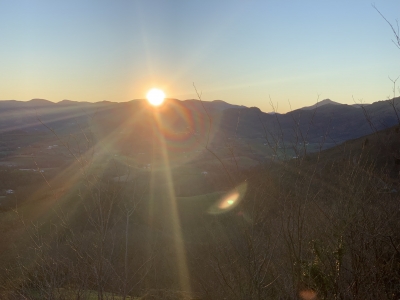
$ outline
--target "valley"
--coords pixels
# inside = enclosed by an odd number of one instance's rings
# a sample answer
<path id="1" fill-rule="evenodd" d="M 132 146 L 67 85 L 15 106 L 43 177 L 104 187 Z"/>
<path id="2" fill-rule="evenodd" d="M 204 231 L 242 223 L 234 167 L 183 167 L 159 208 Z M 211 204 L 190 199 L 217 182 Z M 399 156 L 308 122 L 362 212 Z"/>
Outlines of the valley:
<path id="1" fill-rule="evenodd" d="M 380 102 L 368 105 L 367 120 L 362 108 L 330 103 L 312 109 L 298 110 L 283 114 L 267 115 L 256 108 L 236 107 L 222 101 L 208 102 L 171 100 L 158 110 L 152 110 L 139 100 L 128 103 L 61 104 L 33 100 L 27 103 L 12 102 L 0 107 L 1 116 L 16 115 L 23 105 L 36 107 L 22 110 L 26 115 L 26 119 L 1 118 L 0 151 L 0 229 L 5 233 L 1 239 L 0 264 L 4 269 L 4 298 L 11 290 L 38 300 L 53 290 L 41 286 L 43 280 L 29 274 L 29 269 L 16 271 L 8 267 L 17 264 L 27 265 L 27 258 L 33 256 L 42 276 L 50 276 L 62 295 L 93 292 L 99 294 L 94 280 L 102 280 L 109 291 L 117 291 L 112 297 L 145 295 L 147 283 L 159 292 L 163 290 L 175 293 L 185 285 L 192 296 L 212 294 L 214 298 L 242 292 L 274 298 L 285 284 L 277 264 L 282 264 L 284 272 L 294 274 L 301 271 L 296 280 L 321 295 L 329 295 L 334 290 L 347 293 L 333 286 L 337 281 L 356 280 L 358 271 L 336 273 L 315 260 L 330 264 L 340 260 L 329 252 L 340 251 L 342 243 L 346 243 L 345 259 L 350 261 L 358 250 L 351 248 L 354 243 L 365 243 L 354 239 L 354 234 L 371 236 L 377 227 L 359 233 L 357 226 L 349 228 L 356 220 L 367 226 L 377 221 L 393 242 L 397 242 L 398 212 L 395 208 L 399 195 L 399 131 L 395 113 L 390 114 L 390 105 Z M 385 257 L 396 249 L 388 247 L 378 261 L 370 260 L 379 267 L 375 276 L 397 276 L 395 269 L 384 270 L 386 262 L 399 263 L 395 256 Z M 63 277 L 51 276 L 52 264 L 75 271 L 62 271 Z M 222 279 L 229 273 L 238 285 L 233 291 Z M 271 266 L 264 264 L 266 246 L 274 259 Z M 96 275 L 92 269 L 100 262 L 107 271 Z M 385 277 L 381 277 L 382 288 L 396 289 Z M 255 265 L 264 276 L 253 283 Z M 61 280 L 67 280 L 74 289 L 65 291 Z M 128 282 L 138 287 L 128 292 L 123 288 Z M 277 282 L 270 288 L 262 288 L 265 282 Z M 385 207 L 378 215 L 373 212 L 384 203 Z M 233 261 L 240 261 L 242 267 L 237 270 Z M 183 280 L 182 275 L 191 273 L 190 280 Z M 300 240 L 293 240 L 296 234 L 304 235 Z M 242 268 L 248 268 L 248 275 L 242 273 Z M 371 252 L 362 254 L 371 259 Z M 312 273 L 315 267 L 321 275 Z M 211 265 L 201 264 L 206 259 Z M 125 272 L 127 278 L 118 277 Z M 211 269 L 214 275 L 206 276 Z M 259 286 L 250 292 L 249 287 Z"/>

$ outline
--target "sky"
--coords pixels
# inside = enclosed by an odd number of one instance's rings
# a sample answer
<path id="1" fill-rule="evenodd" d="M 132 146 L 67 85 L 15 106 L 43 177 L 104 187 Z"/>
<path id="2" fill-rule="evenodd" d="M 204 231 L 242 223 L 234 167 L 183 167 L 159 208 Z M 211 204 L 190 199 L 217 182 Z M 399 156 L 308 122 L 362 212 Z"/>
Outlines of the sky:
<path id="1" fill-rule="evenodd" d="M 373 3 L 366 0 L 309 0 L 218 1 L 176 0 L 110 1 L 94 0 L 43 1 L 26 0 L 14 1 L 0 0 L 0 100 L 29 100 L 33 98 L 41 98 L 56 102 L 64 99 L 95 102 L 104 100 L 122 102 L 145 97 L 147 91 L 154 86 L 163 89 L 168 97 L 183 100 L 197 98 L 193 83 L 202 94 L 202 99 L 208 101 L 220 99 L 233 104 L 258 107 L 264 111 L 272 111 L 271 103 L 281 113 L 308 105 L 327 98 L 341 103 L 352 104 L 358 102 L 370 103 L 391 97 L 393 85 L 389 79 L 400 77 L 400 50 L 392 43 L 393 35 L 389 26 L 373 7 L 374 4 L 388 20 L 394 23 L 400 16 L 400 0 L 377 0 Z"/>

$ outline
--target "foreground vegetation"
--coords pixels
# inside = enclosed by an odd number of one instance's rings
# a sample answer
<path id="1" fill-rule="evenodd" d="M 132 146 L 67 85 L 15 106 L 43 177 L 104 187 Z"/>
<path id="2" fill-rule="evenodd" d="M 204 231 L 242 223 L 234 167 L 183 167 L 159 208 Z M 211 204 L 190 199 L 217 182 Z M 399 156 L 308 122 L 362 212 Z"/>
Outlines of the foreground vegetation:
<path id="1" fill-rule="evenodd" d="M 400 263 L 399 160 L 400 138 L 399 125 L 363 138 L 345 143 L 337 147 L 311 154 L 292 147 L 303 147 L 306 139 L 291 145 L 290 151 L 302 154 L 295 158 L 282 160 L 278 157 L 242 168 L 236 163 L 235 146 L 230 148 L 231 157 L 221 159 L 210 150 L 206 161 L 211 167 L 203 175 L 199 164 L 169 165 L 167 159 L 145 170 L 132 169 L 119 160 L 107 160 L 107 153 L 98 154 L 88 146 L 86 151 L 73 152 L 74 146 L 67 149 L 75 159 L 74 163 L 63 167 L 50 178 L 44 173 L 40 177 L 43 183 L 38 189 L 38 171 L 25 191 L 8 197 L 1 213 L 1 299 L 294 299 L 395 299 L 400 296 Z M 279 135 L 273 142 L 281 143 Z"/>

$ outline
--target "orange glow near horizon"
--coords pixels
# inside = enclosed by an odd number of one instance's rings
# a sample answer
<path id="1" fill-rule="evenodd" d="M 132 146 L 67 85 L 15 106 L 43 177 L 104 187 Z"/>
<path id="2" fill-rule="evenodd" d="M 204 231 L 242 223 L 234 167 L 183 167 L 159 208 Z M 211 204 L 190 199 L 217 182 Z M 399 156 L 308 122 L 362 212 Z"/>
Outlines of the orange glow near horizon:
<path id="1" fill-rule="evenodd" d="M 157 106 L 161 105 L 164 101 L 165 97 L 165 93 L 161 90 L 156 88 L 151 88 L 153 89 L 149 90 L 146 96 L 147 99 L 149 103 L 153 106 Z"/>

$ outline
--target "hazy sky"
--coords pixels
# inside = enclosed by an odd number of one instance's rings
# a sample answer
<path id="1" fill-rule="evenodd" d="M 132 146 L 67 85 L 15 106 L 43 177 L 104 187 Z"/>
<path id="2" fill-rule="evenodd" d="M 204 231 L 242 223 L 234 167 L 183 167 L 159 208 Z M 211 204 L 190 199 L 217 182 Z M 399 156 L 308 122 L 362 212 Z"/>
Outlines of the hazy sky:
<path id="1" fill-rule="evenodd" d="M 327 98 L 343 103 L 353 103 L 352 97 L 368 102 L 385 99 L 392 94 L 389 76 L 396 79 L 400 74 L 400 52 L 391 41 L 393 37 L 390 28 L 373 8 L 371 2 L 364 0 L 266 1 L 183 0 L 159 1 L 82 1 L 12 1 L 0 0 L 0 99 L 28 100 L 34 98 L 44 98 L 55 102 L 65 99 L 92 102 L 106 100 L 122 102 L 145 97 L 146 91 L 153 86 L 163 88 L 168 97 L 183 99 L 196 98 L 193 83 L 202 91 L 204 100 L 221 99 L 230 103 L 257 107 L 270 112 L 269 97 L 279 105 L 278 112 L 289 111 L 288 99 L 293 109 L 314 104 L 320 94 L 320 100 Z M 391 22 L 400 17 L 400 0 L 376 0 L 375 4 Z"/>

